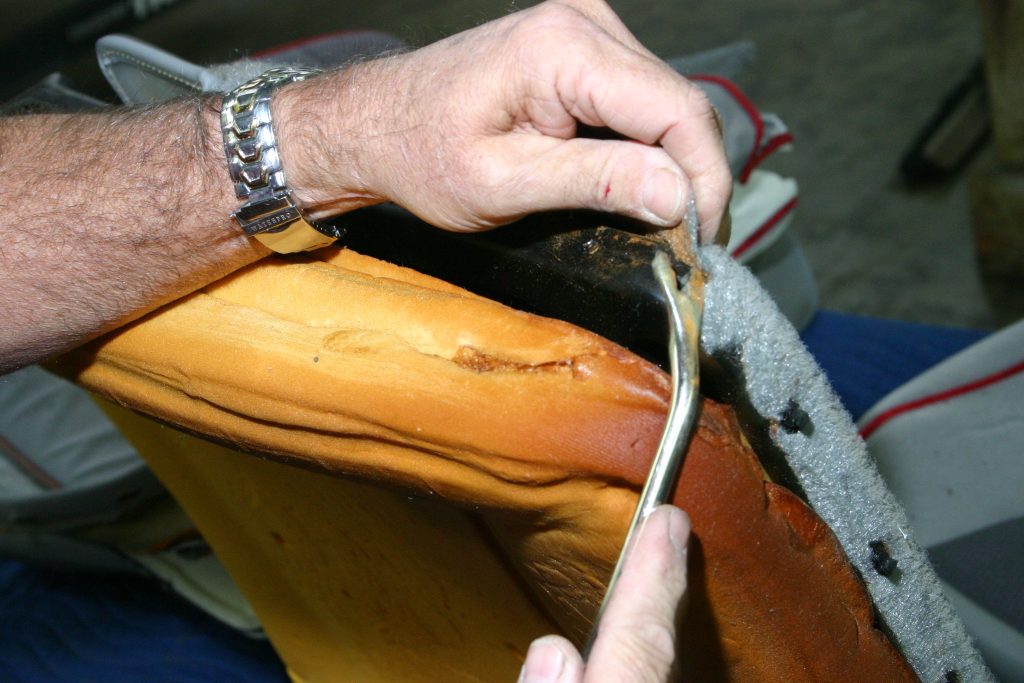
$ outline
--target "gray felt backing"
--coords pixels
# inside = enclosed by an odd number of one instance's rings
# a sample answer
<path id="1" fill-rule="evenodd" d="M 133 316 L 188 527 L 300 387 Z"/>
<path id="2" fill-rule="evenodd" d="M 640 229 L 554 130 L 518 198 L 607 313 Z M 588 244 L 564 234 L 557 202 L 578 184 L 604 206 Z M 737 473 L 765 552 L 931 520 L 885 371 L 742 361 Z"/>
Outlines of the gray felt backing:
<path id="1" fill-rule="evenodd" d="M 882 480 L 852 422 L 822 372 L 802 344 L 796 332 L 751 273 L 733 261 L 721 248 L 704 248 L 703 261 L 709 272 L 702 337 L 703 352 L 715 359 L 723 359 L 742 374 L 745 392 L 752 410 L 774 428 L 769 431 L 797 485 L 815 511 L 830 526 L 866 584 L 882 620 L 920 678 L 927 683 L 947 681 L 990 681 L 995 680 L 971 643 L 957 614 L 944 596 L 939 581 L 921 548 L 914 540 L 904 512 Z"/>

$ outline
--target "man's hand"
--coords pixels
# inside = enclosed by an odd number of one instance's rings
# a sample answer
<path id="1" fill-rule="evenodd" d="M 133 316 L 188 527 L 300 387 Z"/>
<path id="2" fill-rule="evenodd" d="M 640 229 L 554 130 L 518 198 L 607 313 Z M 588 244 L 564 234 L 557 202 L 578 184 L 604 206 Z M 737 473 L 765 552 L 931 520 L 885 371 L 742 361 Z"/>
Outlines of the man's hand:
<path id="1" fill-rule="evenodd" d="M 647 518 L 621 576 L 615 593 L 604 614 L 600 631 L 585 667 L 579 652 L 565 639 L 556 635 L 540 638 L 531 645 L 519 679 L 521 683 L 660 683 L 667 680 L 675 657 L 675 621 L 678 608 L 686 587 L 687 544 L 690 525 L 685 513 L 671 506 L 661 506 Z"/>
<path id="2" fill-rule="evenodd" d="M 552 0 L 413 52 L 352 67 L 333 76 L 294 86 L 280 96 L 282 159 L 301 200 L 325 213 L 375 201 L 394 201 L 436 226 L 464 231 L 491 228 L 536 211 L 577 207 L 622 213 L 663 227 L 682 221 L 691 191 L 696 197 L 703 239 L 708 242 L 719 229 L 731 189 L 731 178 L 714 112 L 703 92 L 644 49 L 602 0 Z M 576 137 L 579 125 L 610 130 L 623 139 L 599 140 Z"/>
<path id="3" fill-rule="evenodd" d="M 317 219 L 382 201 L 394 201 L 433 224 L 452 230 L 484 230 L 538 210 L 586 208 L 622 213 L 665 227 L 681 222 L 690 193 L 696 197 L 703 239 L 710 240 L 719 229 L 732 185 L 713 110 L 701 92 L 645 50 L 601 0 L 553 0 L 413 52 L 365 63 L 282 88 L 273 99 L 274 124 L 286 177 L 301 204 Z M 218 95 L 142 109 L 0 118 L 0 245 L 0 286 L 7 296 L 0 310 L 0 373 L 47 358 L 109 331 L 264 256 L 266 249 L 243 234 L 229 214 L 237 208 L 221 144 Z M 612 130 L 621 140 L 577 138 L 579 125 Z"/>

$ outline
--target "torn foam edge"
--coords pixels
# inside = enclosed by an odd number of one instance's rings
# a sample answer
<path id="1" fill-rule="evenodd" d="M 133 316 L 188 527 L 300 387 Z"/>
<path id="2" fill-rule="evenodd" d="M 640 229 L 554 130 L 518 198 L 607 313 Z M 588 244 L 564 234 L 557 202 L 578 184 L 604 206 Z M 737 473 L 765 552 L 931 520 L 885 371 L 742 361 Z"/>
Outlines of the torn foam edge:
<path id="1" fill-rule="evenodd" d="M 970 639 L 958 615 L 945 597 L 937 577 L 920 546 L 913 540 L 905 513 L 883 481 L 853 423 L 824 374 L 802 344 L 798 334 L 750 272 L 731 259 L 719 246 L 701 248 L 701 263 L 710 278 L 706 288 L 702 346 L 709 356 L 730 356 L 740 363 L 751 405 L 764 419 L 779 421 L 793 403 L 806 412 L 813 429 L 797 431 L 777 430 L 774 438 L 816 513 L 828 524 L 863 579 L 879 613 L 906 659 L 925 683 L 951 680 L 950 671 L 964 681 L 995 681 Z M 872 549 L 882 540 L 900 570 L 897 575 L 882 576 L 872 563 Z"/>

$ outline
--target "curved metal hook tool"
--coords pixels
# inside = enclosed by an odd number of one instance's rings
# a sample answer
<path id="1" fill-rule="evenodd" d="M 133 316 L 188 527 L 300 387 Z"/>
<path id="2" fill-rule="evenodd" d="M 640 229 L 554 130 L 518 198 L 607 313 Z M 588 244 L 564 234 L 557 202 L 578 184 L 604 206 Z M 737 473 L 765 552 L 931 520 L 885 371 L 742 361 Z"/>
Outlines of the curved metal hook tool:
<path id="1" fill-rule="evenodd" d="M 672 381 L 671 401 L 666 425 L 621 552 L 609 582 L 608 588 L 584 651 L 584 659 L 588 656 L 599 630 L 602 616 L 615 590 L 620 574 L 633 548 L 635 539 L 648 515 L 658 506 L 667 502 L 678 476 L 695 424 L 699 402 L 699 341 L 703 302 L 702 281 L 700 275 L 691 270 L 680 290 L 678 278 L 666 253 L 658 252 L 654 258 L 653 267 L 656 279 L 663 290 L 669 326 L 669 357 Z"/>

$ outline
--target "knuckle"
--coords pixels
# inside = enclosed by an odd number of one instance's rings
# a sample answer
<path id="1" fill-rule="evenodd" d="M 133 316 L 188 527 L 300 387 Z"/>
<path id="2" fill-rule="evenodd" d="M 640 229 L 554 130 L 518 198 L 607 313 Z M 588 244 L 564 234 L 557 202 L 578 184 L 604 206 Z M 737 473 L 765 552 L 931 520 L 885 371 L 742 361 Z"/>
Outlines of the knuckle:
<path id="1" fill-rule="evenodd" d="M 668 675 L 675 660 L 675 652 L 676 646 L 674 630 L 666 625 L 653 622 L 641 624 L 621 624 L 612 632 L 603 637 L 612 639 L 613 644 L 602 659 L 602 663 L 612 667 L 616 681 L 623 683 L 662 683 Z"/>
<path id="2" fill-rule="evenodd" d="M 571 10 L 577 14 L 590 19 L 596 16 L 601 16 L 612 12 L 611 7 L 603 0 L 553 0 L 547 4 Z"/>
<path id="3" fill-rule="evenodd" d="M 597 172 L 597 184 L 593 187 L 595 207 L 621 209 L 640 208 L 632 206 L 635 202 L 635 189 L 640 187 L 647 164 L 646 154 L 641 150 L 616 147 L 610 150 Z"/>
<path id="4" fill-rule="evenodd" d="M 717 127 L 717 115 L 710 99 L 703 89 L 689 81 L 687 81 L 686 95 L 684 101 L 686 113 L 690 116 L 707 120 Z"/>
<path id="5" fill-rule="evenodd" d="M 597 28 L 586 9 L 579 6 L 581 2 L 565 2 L 561 0 L 539 6 L 536 13 L 531 15 L 531 20 L 525 28 L 529 28 L 531 32 L 538 30 L 546 30 L 546 34 L 557 39 L 562 43 L 575 41 L 585 36 L 593 36 Z"/>
<path id="6" fill-rule="evenodd" d="M 537 7 L 535 12 L 531 14 L 531 18 L 538 23 L 557 26 L 568 25 L 574 25 L 583 18 L 582 14 L 572 3 L 561 0 L 555 0 Z"/>
<path id="7" fill-rule="evenodd" d="M 702 89 L 687 80 L 688 87 L 685 96 L 681 101 L 680 119 L 690 119 L 704 124 L 714 131 L 718 139 L 722 140 L 722 126 L 720 117 L 710 98 Z M 725 152 L 724 143 L 713 154 L 713 158 L 703 166 L 702 173 L 710 183 L 722 192 L 728 191 L 732 184 L 732 175 Z"/>
<path id="8" fill-rule="evenodd" d="M 658 578 L 657 586 L 659 590 L 651 595 L 652 605 L 657 605 L 659 609 L 668 610 L 670 605 L 676 605 L 685 592 L 687 584 L 687 572 L 686 563 L 672 550 L 667 545 L 653 548 L 644 548 L 647 552 L 645 556 L 648 566 L 642 571 Z M 670 613 L 665 613 L 661 615 L 665 619 L 670 619 Z"/>
<path id="9" fill-rule="evenodd" d="M 623 640 L 623 646 L 628 652 L 630 660 L 636 663 L 639 673 L 645 674 L 649 677 L 654 674 L 653 680 L 660 680 L 671 667 L 676 655 L 676 643 L 675 630 L 670 624 L 656 620 L 650 620 L 632 626 L 629 630 L 630 636 Z M 641 675 L 637 680 L 648 680 Z"/>
<path id="10" fill-rule="evenodd" d="M 585 30 L 583 17 L 576 10 L 559 5 L 546 5 L 537 8 L 537 12 L 529 15 L 513 27 L 508 36 L 509 45 L 513 52 L 517 63 L 528 64 L 547 72 L 542 68 L 552 62 L 557 63 L 564 60 L 566 48 L 578 45 Z"/>
<path id="11" fill-rule="evenodd" d="M 656 620 L 641 625 L 637 630 L 643 646 L 651 661 L 661 663 L 667 667 L 671 665 L 675 657 L 676 645 L 675 629 L 667 622 Z"/>
<path id="12" fill-rule="evenodd" d="M 544 11 L 549 12 L 553 16 L 565 18 L 568 17 L 580 17 L 584 16 L 580 7 L 584 7 L 588 4 L 587 0 L 551 0 L 550 2 L 544 3 L 541 7 Z"/>
<path id="13" fill-rule="evenodd" d="M 676 167 L 675 163 L 662 148 L 634 143 L 613 143 L 616 147 L 608 153 L 598 175 L 598 183 L 593 190 L 600 196 L 595 197 L 595 208 L 643 218 L 648 214 L 644 194 L 650 174 L 660 169 L 673 171 L 684 185 L 683 192 L 690 193 L 689 181 Z M 674 560 L 666 553 L 655 553 L 652 560 L 667 573 Z"/>

